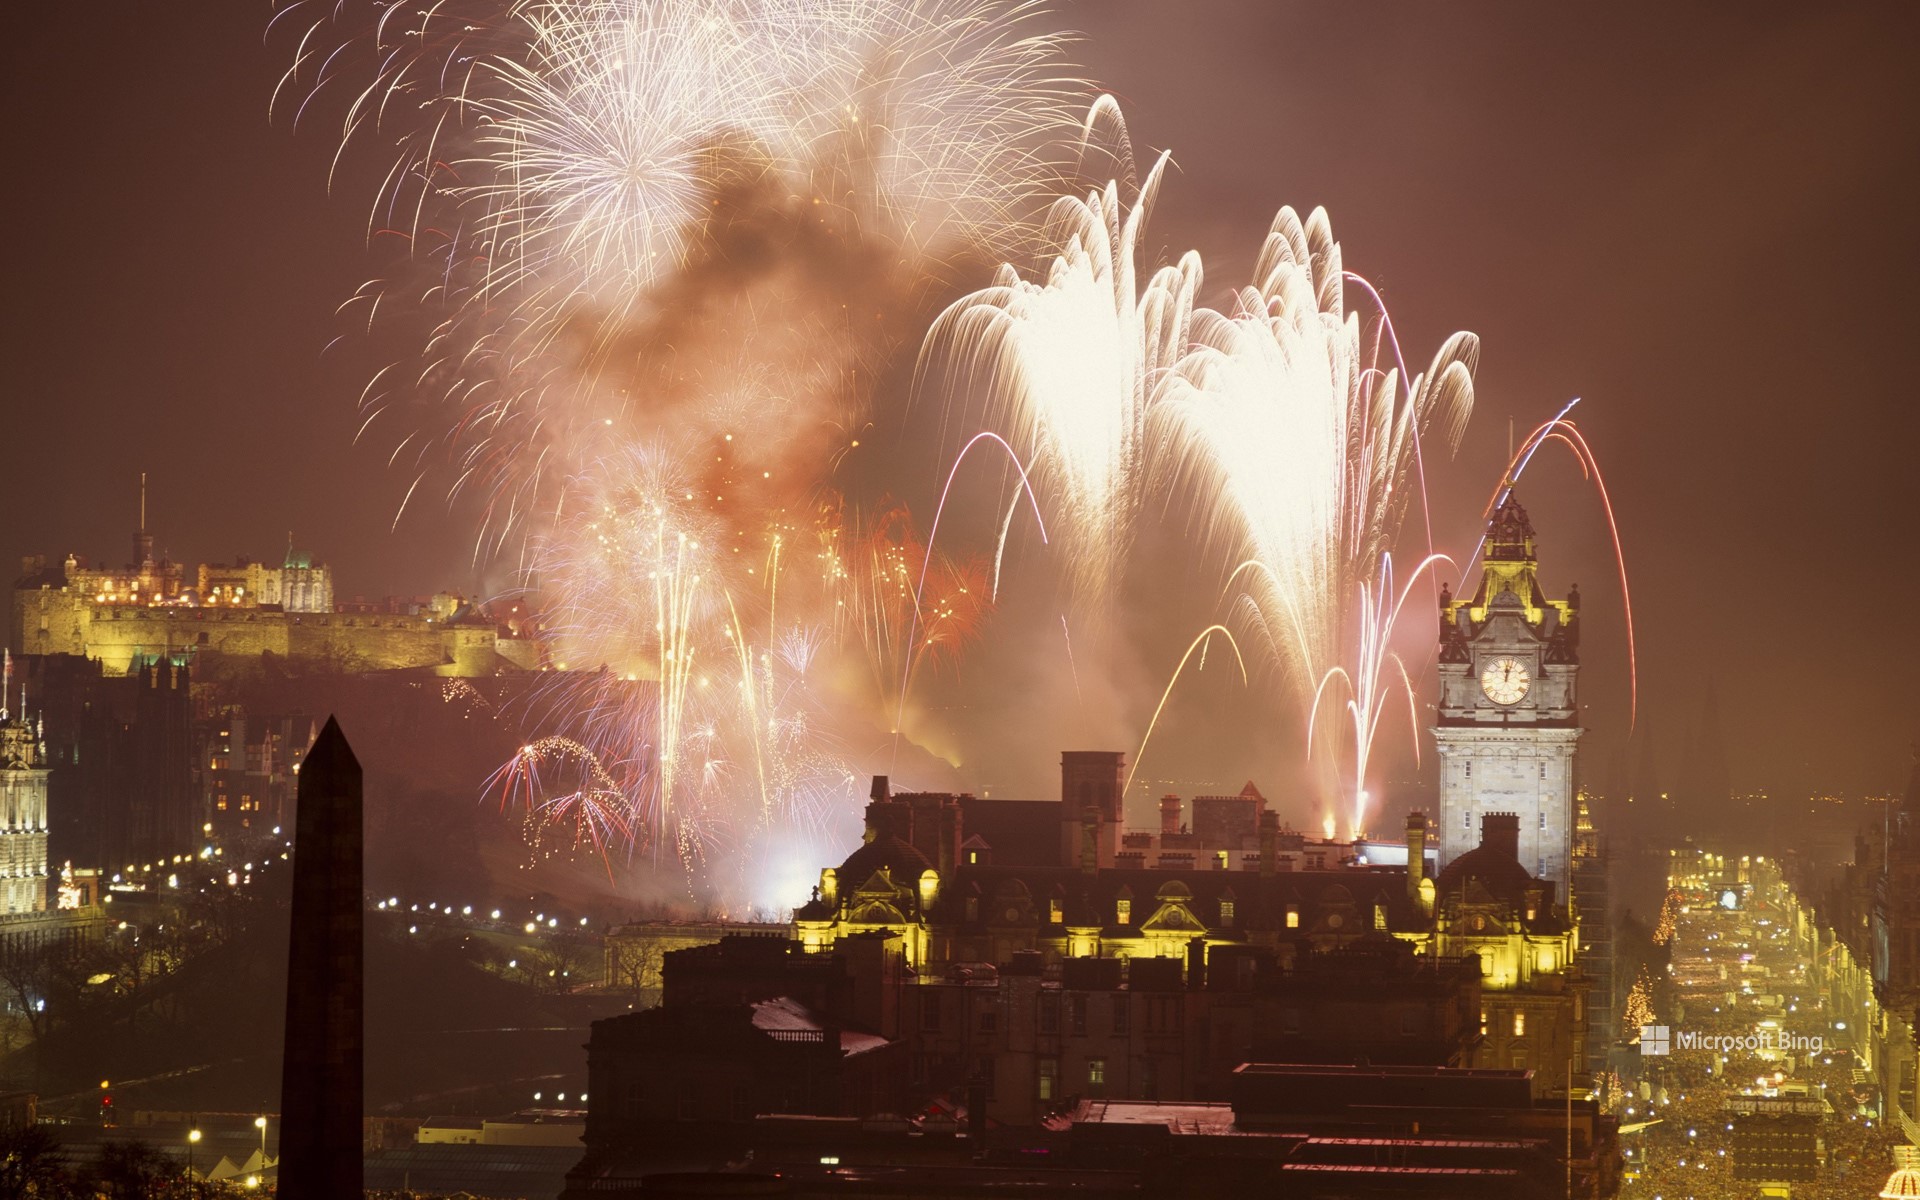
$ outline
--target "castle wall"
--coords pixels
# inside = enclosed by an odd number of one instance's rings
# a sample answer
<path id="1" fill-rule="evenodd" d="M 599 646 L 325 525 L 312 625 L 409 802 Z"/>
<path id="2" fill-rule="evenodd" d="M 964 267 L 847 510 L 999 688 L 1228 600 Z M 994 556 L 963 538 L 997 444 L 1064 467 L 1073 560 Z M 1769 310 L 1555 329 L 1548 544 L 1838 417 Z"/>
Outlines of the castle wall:
<path id="1" fill-rule="evenodd" d="M 491 626 L 439 625 L 420 617 L 390 614 L 282 612 L 254 608 L 154 607 L 95 603 L 65 588 L 16 591 L 16 645 L 25 654 L 67 653 L 97 658 L 108 674 L 124 675 L 139 661 L 182 654 L 255 658 L 269 653 L 283 657 L 333 663 L 348 671 L 435 668 L 440 674 L 476 677 L 494 673 L 496 632 Z"/>
<path id="2" fill-rule="evenodd" d="M 17 589 L 14 594 L 14 635 L 9 641 L 22 654 L 65 654 L 84 655 L 91 608 L 76 591 L 44 587 L 35 589 Z"/>

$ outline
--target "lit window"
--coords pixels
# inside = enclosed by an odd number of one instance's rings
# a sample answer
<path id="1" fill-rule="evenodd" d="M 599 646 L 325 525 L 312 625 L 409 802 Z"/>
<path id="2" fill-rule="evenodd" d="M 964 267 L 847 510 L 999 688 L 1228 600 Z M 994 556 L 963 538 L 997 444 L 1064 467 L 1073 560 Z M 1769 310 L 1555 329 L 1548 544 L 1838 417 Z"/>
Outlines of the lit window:
<path id="1" fill-rule="evenodd" d="M 1049 918 L 1052 923 L 1063 923 L 1063 903 L 1057 897 L 1049 900 Z"/>
<path id="2" fill-rule="evenodd" d="M 1520 1037 L 1525 1035 L 1526 1019 L 1524 1011 L 1515 1011 L 1513 1019 L 1513 1036 Z"/>
<path id="3" fill-rule="evenodd" d="M 1038 1098 L 1043 1101 L 1055 1100 L 1057 1089 L 1058 1063 L 1057 1059 L 1048 1057 L 1038 1060 Z"/>
<path id="4" fill-rule="evenodd" d="M 1102 1058 L 1092 1058 L 1087 1061 L 1087 1081 L 1089 1093 L 1095 1096 L 1103 1095 L 1106 1082 L 1106 1060 Z"/>
<path id="5" fill-rule="evenodd" d="M 1118 924 L 1129 924 L 1131 915 L 1131 899 L 1118 899 L 1116 903 L 1116 920 Z"/>
<path id="6" fill-rule="evenodd" d="M 1300 927 L 1300 914 L 1298 905 L 1290 904 L 1287 909 L 1286 920 L 1286 926 L 1291 929 Z"/>
<path id="7" fill-rule="evenodd" d="M 1235 901 L 1228 899 L 1224 899 L 1219 902 L 1219 916 L 1221 927 L 1230 928 L 1234 925 L 1235 915 Z"/>

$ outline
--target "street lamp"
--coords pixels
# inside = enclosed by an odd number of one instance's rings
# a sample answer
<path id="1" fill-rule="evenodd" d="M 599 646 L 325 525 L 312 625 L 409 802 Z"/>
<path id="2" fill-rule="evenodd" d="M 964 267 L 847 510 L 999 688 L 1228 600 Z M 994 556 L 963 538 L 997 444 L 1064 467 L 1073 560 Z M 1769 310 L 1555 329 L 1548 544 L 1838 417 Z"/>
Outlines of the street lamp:
<path id="1" fill-rule="evenodd" d="M 189 1153 L 188 1160 L 188 1174 L 191 1179 L 195 1174 L 195 1148 L 202 1138 L 202 1131 L 196 1127 L 189 1130 L 187 1137 Z"/>
<path id="2" fill-rule="evenodd" d="M 261 1161 L 264 1168 L 266 1159 L 268 1119 L 264 1114 L 255 1118 L 254 1124 L 260 1132 L 261 1146 Z"/>

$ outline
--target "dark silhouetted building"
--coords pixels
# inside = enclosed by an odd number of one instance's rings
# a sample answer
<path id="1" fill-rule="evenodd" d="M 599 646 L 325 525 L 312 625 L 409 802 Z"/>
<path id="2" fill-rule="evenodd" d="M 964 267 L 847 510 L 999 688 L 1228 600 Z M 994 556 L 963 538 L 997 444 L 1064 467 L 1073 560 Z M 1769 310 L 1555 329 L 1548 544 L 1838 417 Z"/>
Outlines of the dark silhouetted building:
<path id="1" fill-rule="evenodd" d="M 196 795 L 193 744 L 194 713 L 189 669 L 166 660 L 146 662 L 124 675 L 106 675 L 100 662 L 71 654 L 25 656 L 15 660 L 16 677 L 28 687 L 45 727 L 49 798 L 51 862 L 101 868 L 108 877 L 128 869 L 145 870 L 200 850 L 202 817 Z"/>

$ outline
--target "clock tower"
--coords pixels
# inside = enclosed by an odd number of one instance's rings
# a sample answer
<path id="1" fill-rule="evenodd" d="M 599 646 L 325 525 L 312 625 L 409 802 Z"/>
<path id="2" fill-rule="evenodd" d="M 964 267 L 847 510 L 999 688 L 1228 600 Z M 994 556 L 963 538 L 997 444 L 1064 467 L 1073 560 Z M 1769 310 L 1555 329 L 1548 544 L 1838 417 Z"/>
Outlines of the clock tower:
<path id="1" fill-rule="evenodd" d="M 1438 719 L 1434 731 L 1440 763 L 1438 852 L 1441 867 L 1476 846 L 1483 815 L 1506 812 L 1518 816 L 1518 859 L 1534 877 L 1552 880 L 1563 898 L 1569 891 L 1575 818 L 1574 759 L 1580 732 L 1576 694 L 1580 601 L 1576 585 L 1564 602 L 1545 598 L 1536 576 L 1535 534 L 1526 513 L 1509 487 L 1489 522 L 1479 588 L 1471 599 L 1456 599 L 1444 589 L 1441 597 Z"/>

